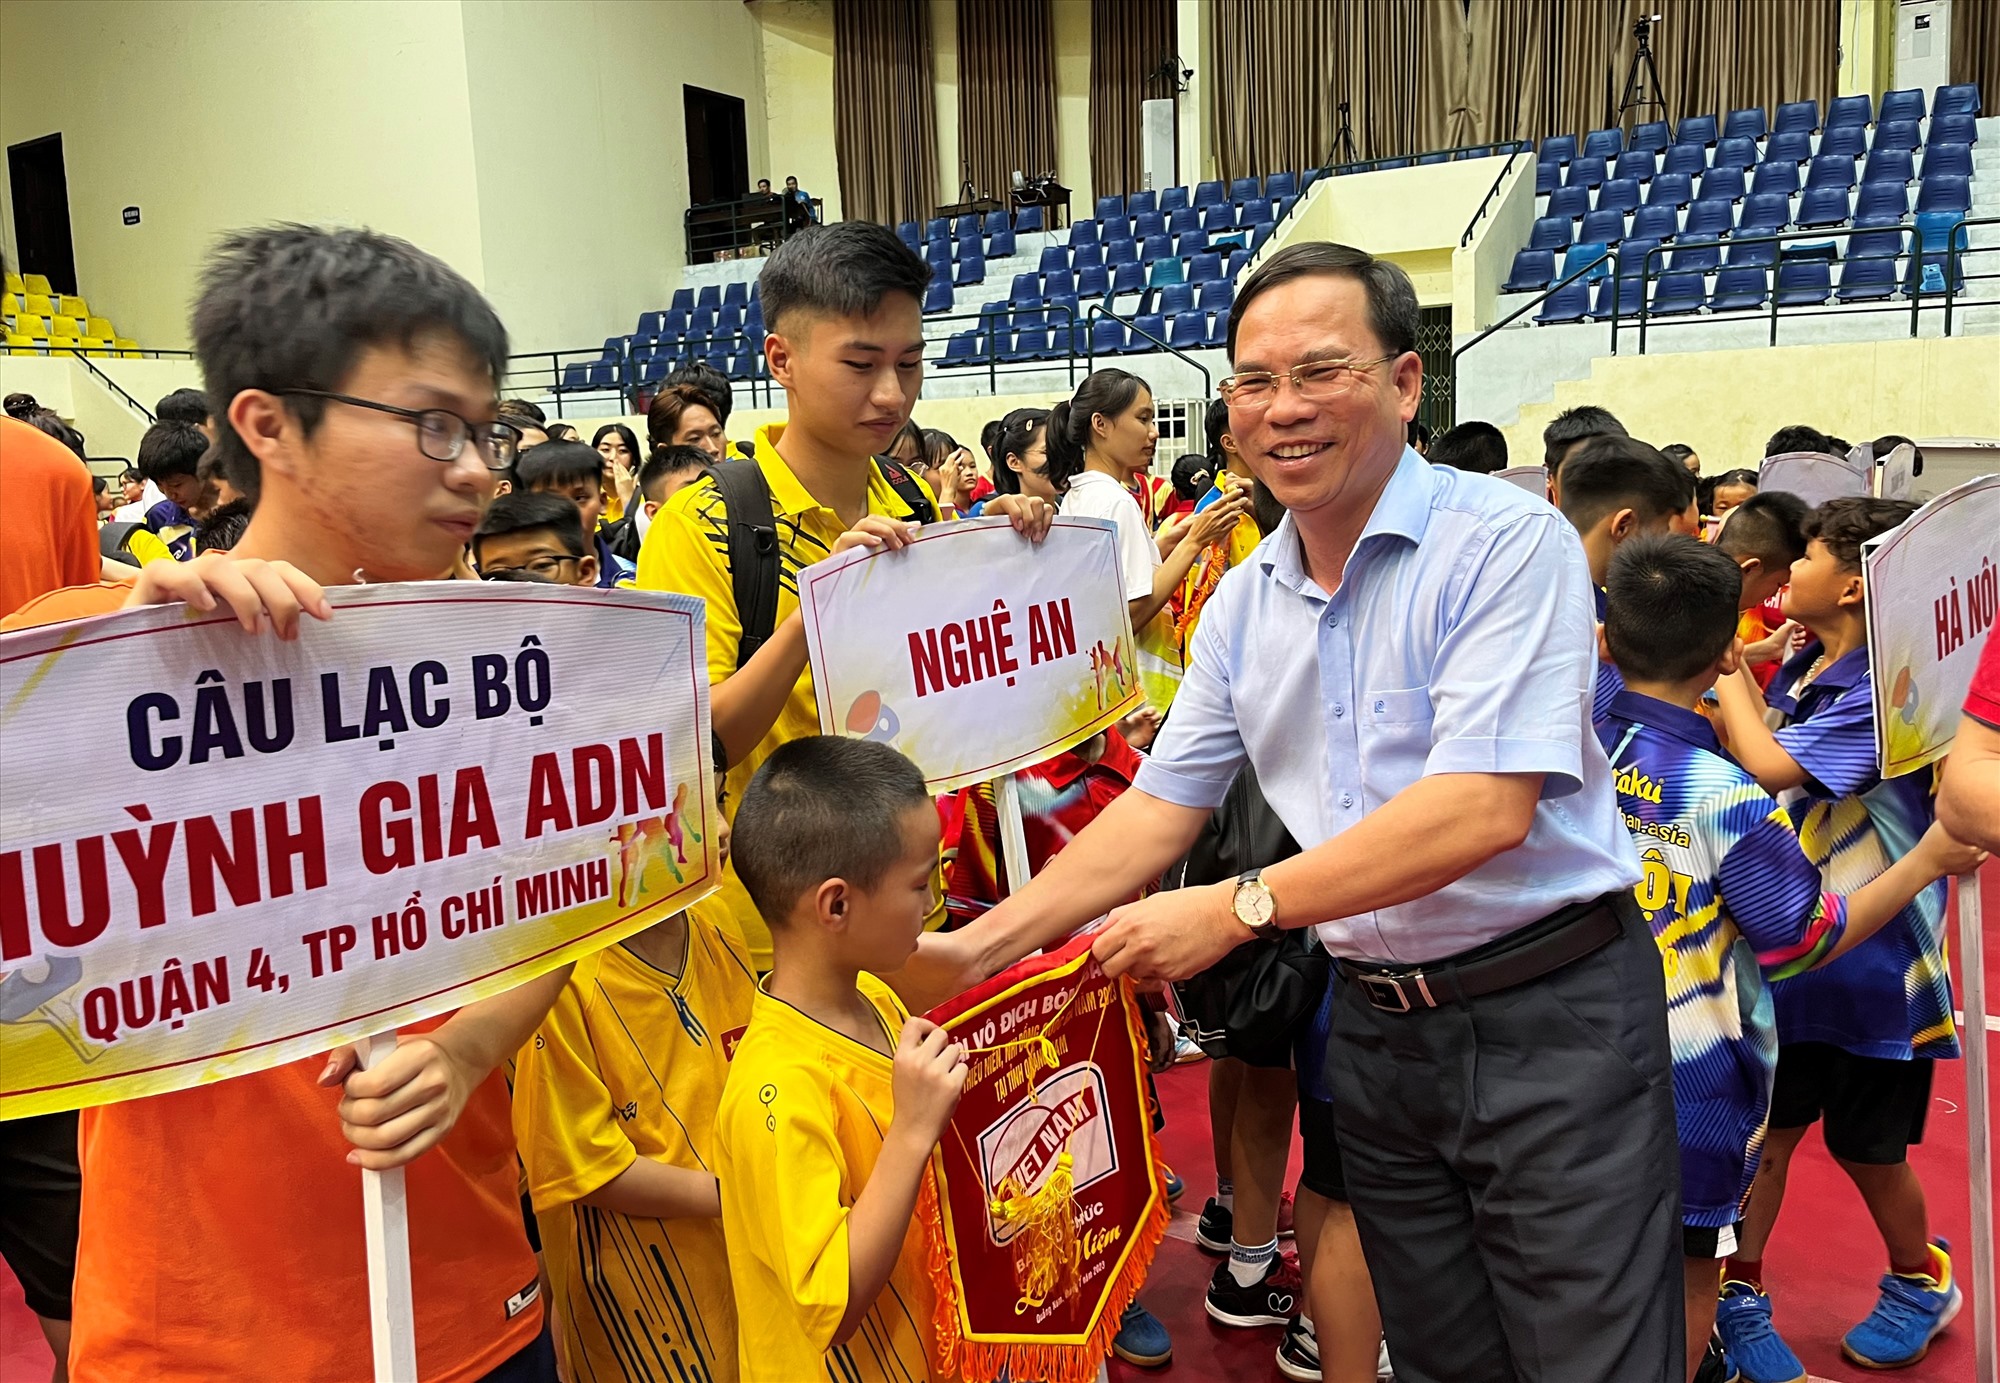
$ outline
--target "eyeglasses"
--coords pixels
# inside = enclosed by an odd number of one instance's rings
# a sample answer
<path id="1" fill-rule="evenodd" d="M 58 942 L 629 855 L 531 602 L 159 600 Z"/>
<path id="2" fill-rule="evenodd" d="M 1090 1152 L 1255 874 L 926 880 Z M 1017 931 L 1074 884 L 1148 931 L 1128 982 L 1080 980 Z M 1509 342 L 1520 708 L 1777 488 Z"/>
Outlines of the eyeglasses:
<path id="1" fill-rule="evenodd" d="M 318 390 L 296 389 L 283 391 L 287 396 L 315 398 L 394 415 L 411 421 L 416 429 L 419 449 L 427 458 L 446 463 L 459 459 L 469 441 L 475 445 L 487 469 L 501 472 L 510 469 L 518 452 L 522 434 L 515 426 L 499 421 L 475 424 L 446 409 L 412 410 L 360 398 Z"/>
<path id="2" fill-rule="evenodd" d="M 1353 388 L 1359 376 L 1367 369 L 1400 358 L 1398 353 L 1367 361 L 1325 361 L 1307 362 L 1280 373 L 1258 371 L 1241 373 L 1224 378 L 1218 386 L 1222 398 L 1232 406 L 1253 409 L 1267 408 L 1276 400 L 1281 388 L 1280 381 L 1288 377 L 1300 397 L 1308 401 L 1325 401 L 1339 397 Z"/>
<path id="3" fill-rule="evenodd" d="M 561 583 L 565 582 L 564 569 L 566 564 L 580 562 L 580 557 L 545 555 L 531 560 L 519 567 L 481 566 L 480 573 L 481 580 L 516 580 L 523 571 L 535 578 Z"/>

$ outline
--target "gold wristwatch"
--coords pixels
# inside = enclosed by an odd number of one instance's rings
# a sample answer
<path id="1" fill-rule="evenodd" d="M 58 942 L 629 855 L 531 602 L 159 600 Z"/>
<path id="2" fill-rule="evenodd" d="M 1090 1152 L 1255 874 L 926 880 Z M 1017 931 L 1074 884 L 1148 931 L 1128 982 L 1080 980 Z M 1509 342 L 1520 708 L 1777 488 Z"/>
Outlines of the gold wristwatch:
<path id="1" fill-rule="evenodd" d="M 1277 906 L 1274 894 L 1261 877 L 1262 869 L 1253 869 L 1239 876 L 1233 895 L 1232 909 L 1234 917 L 1260 939 L 1273 935 L 1278 931 L 1276 916 Z"/>

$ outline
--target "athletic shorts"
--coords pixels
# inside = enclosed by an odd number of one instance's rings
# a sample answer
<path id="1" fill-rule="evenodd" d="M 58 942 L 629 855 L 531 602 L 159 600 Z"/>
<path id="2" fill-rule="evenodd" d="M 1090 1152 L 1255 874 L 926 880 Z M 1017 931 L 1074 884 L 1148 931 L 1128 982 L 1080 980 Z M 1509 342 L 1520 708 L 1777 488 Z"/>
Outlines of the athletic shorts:
<path id="1" fill-rule="evenodd" d="M 1301 1187 L 1331 1200 L 1347 1202 L 1344 1169 L 1335 1133 L 1335 1119 L 1327 1057 L 1336 976 L 1330 976 L 1325 994 L 1307 1022 L 1299 1026 L 1294 1045 L 1294 1063 L 1299 1089 L 1298 1117 L 1302 1146 Z"/>
<path id="2" fill-rule="evenodd" d="M 0 1122 L 0 1253 L 21 1284 L 27 1307 L 40 1318 L 66 1321 L 71 1318 L 71 1295 L 79 1232 L 80 1179 L 76 1112 L 68 1112 Z"/>
<path id="3" fill-rule="evenodd" d="M 1726 1226 L 1710 1227 L 1683 1225 L 1683 1244 L 1684 1256 L 1691 1259 L 1716 1260 L 1727 1258 L 1737 1251 L 1741 1221 Z"/>
<path id="4" fill-rule="evenodd" d="M 1807 1042 L 1780 1046 L 1769 1121 L 1771 1129 L 1798 1129 L 1823 1120 L 1825 1145 L 1835 1157 L 1858 1164 L 1890 1166 L 1906 1162 L 1908 1146 L 1921 1143 L 1931 1094 L 1933 1059 L 1894 1060 L 1861 1056 L 1828 1044 Z"/>

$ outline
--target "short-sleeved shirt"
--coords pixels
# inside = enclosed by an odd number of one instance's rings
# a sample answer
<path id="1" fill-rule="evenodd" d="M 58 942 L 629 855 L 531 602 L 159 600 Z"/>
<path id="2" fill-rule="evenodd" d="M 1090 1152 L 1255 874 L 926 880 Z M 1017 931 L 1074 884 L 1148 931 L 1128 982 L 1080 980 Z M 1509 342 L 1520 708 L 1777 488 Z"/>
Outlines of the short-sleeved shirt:
<path id="1" fill-rule="evenodd" d="M 1129 601 L 1152 595 L 1154 574 L 1162 564 L 1158 549 L 1138 502 L 1115 478 L 1101 472 L 1083 471 L 1073 478 L 1059 505 L 1064 515 L 1103 519 L 1113 523 L 1117 531 L 1117 547 L 1125 598 Z"/>
<path id="2" fill-rule="evenodd" d="M 641 548 L 637 579 L 638 588 L 676 591 L 702 598 L 707 605 L 707 656 L 712 685 L 720 685 L 736 672 L 742 624 L 736 604 L 729 560 L 729 515 L 714 479 L 706 477 L 674 494 L 655 514 Z M 776 622 L 781 625 L 798 608 L 797 575 L 801 568 L 828 557 L 845 528 L 837 514 L 814 499 L 775 450 L 784 425 L 770 423 L 756 432 L 754 453 L 771 493 L 780 553 L 780 578 Z M 732 815 L 757 767 L 781 744 L 821 732 L 810 666 L 800 676 L 771 730 L 748 755 L 730 768 L 727 780 L 729 810 Z M 761 971 L 771 967 L 770 936 L 731 865 L 725 866 L 719 892 Z M 914 511 L 871 463 L 867 502 L 869 514 L 913 520 Z M 932 921 L 943 921 L 941 903 Z"/>
<path id="3" fill-rule="evenodd" d="M 6 616 L 30 601 L 56 589 L 96 582 L 100 569 L 95 502 L 88 470 L 70 449 L 38 429 L 11 418 L 0 418 L 0 474 L 5 476 L 6 494 L 0 505 L 0 616 Z"/>
<path id="4" fill-rule="evenodd" d="M 187 510 L 171 499 L 163 499 L 146 511 L 144 522 L 147 529 L 161 539 L 176 560 L 189 561 L 194 557 L 194 520 Z"/>
<path id="5" fill-rule="evenodd" d="M 1639 863 L 1616 810 L 1610 770 L 1589 718 L 1597 656 L 1590 579 L 1579 537 L 1547 501 L 1489 477 L 1430 466 L 1407 447 L 1376 503 L 1331 596 L 1307 571 L 1294 519 L 1288 514 L 1250 563 L 1223 576 L 1190 643 L 1188 676 L 1134 786 L 1162 800 L 1209 812 L 1219 805 L 1243 762 L 1254 764 L 1268 803 L 1304 850 L 1332 839 L 1422 777 L 1465 773 L 1540 774 L 1544 785 L 1525 841 L 1425 897 L 1319 925 L 1320 937 L 1334 955 L 1403 964 L 1441 960 L 1504 935 L 1563 907 L 1634 885 Z"/>
<path id="6" fill-rule="evenodd" d="M 608 1383 L 654 1383 L 667 1360 L 712 1383 L 733 1383 L 737 1375 L 736 1316 L 721 1219 L 633 1217 L 582 1203 L 641 1158 L 714 1175 L 713 1127 L 732 1052 L 746 1029 L 756 990 L 748 949 L 711 903 L 689 909 L 683 966 L 678 977 L 659 970 L 621 943 L 580 960 L 558 1001 L 515 1063 L 513 1119 L 551 1284 L 550 1306 L 573 1376 Z"/>
<path id="7" fill-rule="evenodd" d="M 1886 780 L 1878 771 L 1868 650 L 1859 648 L 1823 667 L 1801 692 L 1798 685 L 1821 656 L 1823 645 L 1814 640 L 1788 662 L 1773 681 L 1769 704 L 1786 722 L 1775 732 L 1777 741 L 1807 774 L 1805 784 L 1780 794 L 1809 858 L 1820 868 L 1828 889 L 1848 895 L 1871 881 L 1912 849 L 1934 821 L 1935 770 L 1927 768 Z M 1875 935 L 1823 968 L 1783 981 L 1774 990 L 1781 1042 L 1825 1042 L 1862 1056 L 1892 1059 L 1958 1056 L 1944 934 L 1947 885 L 1941 880 L 1926 888 Z"/>
<path id="8" fill-rule="evenodd" d="M 1804 855 L 1786 813 L 1718 743 L 1709 721 L 1693 711 L 1624 690 L 1596 728 L 1616 774 L 1619 807 L 1643 866 L 1636 898 L 1661 952 L 1665 973 L 1674 1090 L 1681 1157 L 1684 1224 L 1709 1229 L 1740 1220 L 1766 1130 L 1778 1042 L 1767 981 L 1806 971 L 1830 953 L 1846 931 L 1846 900 L 1823 892 L 1819 869 Z"/>
<path id="9" fill-rule="evenodd" d="M 607 589 L 613 588 L 622 582 L 630 582 L 636 575 L 635 564 L 615 552 L 605 532 L 601 529 L 594 537 L 595 554 L 598 558 L 599 572 L 596 584 L 598 588 Z"/>
<path id="10" fill-rule="evenodd" d="M 326 1059 L 318 1056 L 188 1090 L 83 1110 L 78 1118 L 82 1194 L 69 1376 L 79 1383 L 208 1383 L 218 1379 L 284 1379 L 288 1383 L 351 1383 L 371 1377 L 371 1346 L 360 1168 L 350 1165 L 336 1112 L 343 1092 L 317 1084 Z M 533 1342 L 543 1326 L 535 1259 L 523 1229 L 506 1084 L 497 1071 L 478 1086 L 446 1139 L 405 1168 L 417 1355 L 421 1383 L 474 1383 Z M 51 594 L 9 621 L 16 628 L 119 609 L 130 586 L 105 583 Z M 408 1038 L 442 1025 L 448 1015 L 400 1030 Z"/>
<path id="11" fill-rule="evenodd" d="M 2000 729 L 2000 638 L 1988 632 L 1964 708 L 1966 714 L 1995 729 Z"/>
<path id="12" fill-rule="evenodd" d="M 926 1272 L 927 1238 L 913 1221 L 884 1290 L 845 1344 L 833 1345 L 833 1335 L 848 1306 L 850 1258 L 847 1217 L 874 1169 L 894 1112 L 891 1058 L 815 1021 L 783 1001 L 760 991 L 724 1090 L 716 1133 L 724 1228 L 738 1302 L 740 1376 L 747 1383 L 917 1383 L 935 1377 L 925 1349 L 934 1332 L 935 1297 Z M 892 1045 L 909 1015 L 888 986 L 864 972 L 858 981 Z"/>

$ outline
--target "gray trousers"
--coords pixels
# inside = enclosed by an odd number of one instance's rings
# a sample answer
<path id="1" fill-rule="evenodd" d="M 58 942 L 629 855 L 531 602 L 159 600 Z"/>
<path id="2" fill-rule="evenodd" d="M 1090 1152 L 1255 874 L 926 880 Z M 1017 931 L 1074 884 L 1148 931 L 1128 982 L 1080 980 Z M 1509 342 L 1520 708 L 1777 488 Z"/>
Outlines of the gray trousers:
<path id="1" fill-rule="evenodd" d="M 1328 1062 L 1348 1187 L 1399 1383 L 1677 1383 L 1685 1379 L 1679 1164 L 1660 956 L 1628 893 L 1619 897 L 1623 934 L 1588 956 L 1517 988 L 1408 1013 L 1381 1012 L 1348 980 L 1336 977 Z"/>

